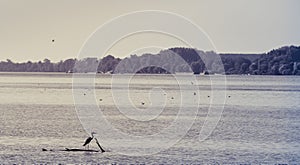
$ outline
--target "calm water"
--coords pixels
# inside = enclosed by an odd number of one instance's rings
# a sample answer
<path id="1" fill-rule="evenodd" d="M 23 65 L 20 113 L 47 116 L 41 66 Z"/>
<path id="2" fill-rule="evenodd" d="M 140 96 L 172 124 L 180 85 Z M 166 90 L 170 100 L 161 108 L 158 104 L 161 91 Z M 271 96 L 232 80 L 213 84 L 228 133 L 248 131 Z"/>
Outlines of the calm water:
<path id="1" fill-rule="evenodd" d="M 94 89 L 81 83 L 80 90 L 72 92 L 72 74 L 22 73 L 0 73 L 0 163 L 99 163 L 103 164 L 120 163 L 130 163 L 134 164 L 149 163 L 181 164 L 192 163 L 213 163 L 232 164 L 251 163 L 274 164 L 279 163 L 300 164 L 300 107 L 299 103 L 300 93 L 300 77 L 278 76 L 227 76 L 226 103 L 221 117 L 217 125 L 205 141 L 199 141 L 199 134 L 205 120 L 216 120 L 212 118 L 206 118 L 212 97 L 211 88 L 212 79 L 218 92 L 226 90 L 221 87 L 223 82 L 221 76 L 197 76 L 195 80 L 189 80 L 189 76 L 182 75 L 183 79 L 188 80 L 180 84 L 172 75 L 136 75 L 130 80 L 128 94 L 126 88 L 128 84 L 124 79 L 113 80 L 111 75 L 97 75 Z M 88 135 L 78 119 L 74 104 L 73 95 L 80 95 L 94 99 L 105 117 L 116 130 L 135 136 L 146 136 L 159 133 L 175 120 L 180 107 L 186 112 L 196 107 L 199 110 L 193 124 L 183 138 L 170 148 L 163 148 L 155 138 L 151 144 L 141 144 L 131 148 L 136 151 L 145 150 L 145 146 L 151 146 L 146 149 L 150 151 L 162 150 L 157 153 L 144 156 L 132 156 L 118 154 L 120 150 L 130 148 L 128 139 L 123 139 L 112 132 L 98 133 L 100 142 L 108 152 L 102 153 L 68 152 L 43 152 L 42 148 L 52 149 L 81 148 L 84 141 Z M 148 121 L 136 121 L 124 116 L 116 107 L 116 103 L 121 103 L 125 107 L 132 106 L 141 110 L 157 110 L 156 105 L 163 105 L 162 113 Z M 194 120 L 194 116 L 186 114 L 181 117 L 183 123 Z M 130 103 L 118 98 L 124 94 L 129 97 Z M 97 145 L 91 144 L 91 149 L 97 149 Z M 111 89 L 111 83 L 118 84 Z M 186 100 L 183 105 L 181 104 L 181 100 Z M 178 127 L 178 133 L 183 128 Z M 118 144 L 118 148 L 112 144 Z M 200 90 L 194 91 L 195 87 Z"/>

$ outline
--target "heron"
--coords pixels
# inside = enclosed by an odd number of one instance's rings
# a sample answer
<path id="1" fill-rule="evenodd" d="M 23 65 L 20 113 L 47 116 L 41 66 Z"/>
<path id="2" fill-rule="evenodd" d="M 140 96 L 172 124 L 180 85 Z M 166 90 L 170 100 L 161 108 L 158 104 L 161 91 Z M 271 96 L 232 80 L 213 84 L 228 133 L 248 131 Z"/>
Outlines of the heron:
<path id="1" fill-rule="evenodd" d="M 91 132 L 91 137 L 89 137 L 86 139 L 84 144 L 82 145 L 84 146 L 88 145 L 88 150 L 89 148 L 89 143 L 93 140 L 94 136 L 94 134 L 97 134 L 95 132 Z"/>

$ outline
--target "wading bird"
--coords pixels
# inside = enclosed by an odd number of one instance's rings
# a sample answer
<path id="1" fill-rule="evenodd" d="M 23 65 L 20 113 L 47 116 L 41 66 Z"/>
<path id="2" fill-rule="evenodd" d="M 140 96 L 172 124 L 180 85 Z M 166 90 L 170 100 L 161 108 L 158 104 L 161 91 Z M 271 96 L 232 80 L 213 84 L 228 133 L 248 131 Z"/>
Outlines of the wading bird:
<path id="1" fill-rule="evenodd" d="M 86 146 L 87 144 L 88 148 L 89 150 L 89 143 L 93 140 L 94 136 L 94 134 L 97 134 L 95 132 L 91 132 L 91 137 L 88 137 L 83 145 L 84 146 Z"/>

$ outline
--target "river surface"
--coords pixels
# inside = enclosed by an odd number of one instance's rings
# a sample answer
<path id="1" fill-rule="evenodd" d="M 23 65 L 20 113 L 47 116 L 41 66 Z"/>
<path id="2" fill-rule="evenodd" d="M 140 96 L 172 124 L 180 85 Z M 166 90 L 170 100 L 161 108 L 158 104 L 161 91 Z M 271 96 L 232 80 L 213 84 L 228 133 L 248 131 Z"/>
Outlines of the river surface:
<path id="1" fill-rule="evenodd" d="M 0 164 L 11 164 L 67 163 L 134 164 L 243 164 L 247 163 L 258 164 L 276 164 L 281 163 L 300 164 L 300 76 L 214 76 L 168 75 L 127 75 L 114 77 L 110 75 L 97 75 L 92 85 L 85 82 L 79 83 L 72 78 L 72 74 L 56 73 L 0 73 Z M 82 145 L 93 129 L 97 133 L 96 137 L 107 152 L 72 152 L 58 151 L 67 148 L 76 148 L 85 149 Z M 93 140 L 88 148 L 95 150 L 99 149 Z M 92 114 L 92 104 L 97 104 L 98 113 Z M 93 120 L 96 115 L 100 115 L 104 118 L 98 118 L 96 125 Z M 42 148 L 51 149 L 55 151 L 42 151 Z M 179 122 L 170 127 L 175 120 Z M 210 126 L 205 128 L 206 121 Z M 219 107 L 215 111 L 213 107 Z"/>

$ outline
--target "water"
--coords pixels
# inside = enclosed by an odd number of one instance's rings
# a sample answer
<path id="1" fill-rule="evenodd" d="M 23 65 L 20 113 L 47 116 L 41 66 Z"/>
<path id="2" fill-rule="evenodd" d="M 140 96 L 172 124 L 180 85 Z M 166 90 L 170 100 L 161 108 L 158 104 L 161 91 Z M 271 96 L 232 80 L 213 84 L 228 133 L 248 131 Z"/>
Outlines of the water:
<path id="1" fill-rule="evenodd" d="M 0 73 L 0 162 L 5 164 L 18 163 L 99 163 L 103 164 L 122 163 L 141 164 L 145 163 L 184 164 L 191 163 L 196 164 L 203 163 L 242 164 L 246 163 L 263 164 L 274 164 L 279 163 L 300 164 L 300 107 L 299 103 L 300 93 L 300 77 L 280 76 L 227 76 L 227 85 L 225 105 L 222 115 L 216 127 L 204 141 L 199 141 L 199 134 L 207 116 L 209 105 L 213 96 L 211 92 L 211 79 L 215 84 L 217 91 L 214 95 L 219 95 L 218 91 L 225 91 L 221 88 L 223 81 L 219 76 L 197 76 L 196 81 L 187 79 L 190 77 L 182 75 L 182 79 L 189 80 L 179 84 L 172 75 L 136 75 L 130 80 L 129 93 L 125 90 L 126 84 L 125 79 L 120 79 L 113 81 L 111 75 L 98 75 L 95 80 L 95 90 L 82 83 L 78 91 L 72 92 L 72 74 L 26 73 Z M 93 99 L 96 101 L 106 119 L 118 130 L 128 135 L 141 136 L 147 136 L 159 133 L 166 128 L 175 120 L 180 106 L 186 113 L 196 107 L 199 99 L 199 110 L 194 123 L 182 139 L 170 148 L 163 148 L 155 138 L 150 144 L 141 144 L 136 146 L 127 146 L 133 141 L 119 137 L 111 131 L 99 134 L 99 141 L 108 152 L 102 153 L 68 152 L 44 152 L 42 148 L 50 149 L 81 148 L 84 141 L 88 135 L 79 120 L 74 105 L 73 94 Z M 144 110 L 158 111 L 159 115 L 147 121 L 137 121 L 125 117 L 115 106 L 117 102 L 121 102 L 123 107 L 138 108 L 137 114 Z M 148 145 L 147 152 L 159 150 L 161 152 L 144 156 L 132 156 L 118 154 L 121 149 L 125 151 L 130 147 L 134 151 L 143 151 Z M 193 121 L 194 116 L 187 113 L 180 117 L 183 123 Z M 126 94 L 131 102 L 127 103 L 116 95 Z M 200 88 L 194 96 L 194 87 Z M 91 149 L 97 149 L 97 145 L 91 144 Z M 213 115 L 208 121 L 217 119 Z M 178 127 L 176 134 L 184 127 Z M 160 109 L 160 105 L 164 105 L 161 113 Z M 140 115 L 131 116 L 140 119 Z M 111 90 L 111 83 L 116 84 Z M 146 117 L 153 117 L 150 112 Z M 157 100 L 162 102 L 152 102 Z"/>

